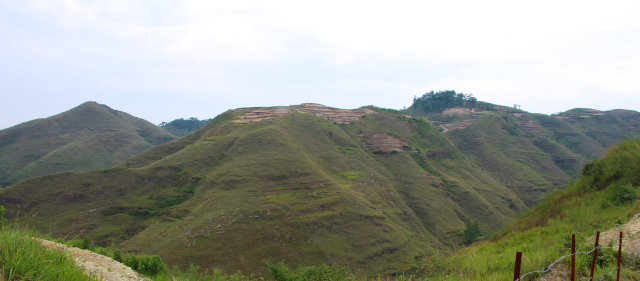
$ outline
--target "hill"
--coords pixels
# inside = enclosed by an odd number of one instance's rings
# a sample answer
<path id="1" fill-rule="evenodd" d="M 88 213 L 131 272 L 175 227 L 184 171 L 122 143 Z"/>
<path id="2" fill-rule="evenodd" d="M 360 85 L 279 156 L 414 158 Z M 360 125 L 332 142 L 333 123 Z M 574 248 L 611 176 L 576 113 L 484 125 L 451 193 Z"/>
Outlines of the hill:
<path id="1" fill-rule="evenodd" d="M 457 94 L 454 90 L 435 93 L 431 92 L 418 99 L 405 111 L 410 114 L 426 118 L 439 128 L 457 147 L 465 155 L 478 166 L 490 172 L 492 176 L 513 190 L 528 206 L 532 206 L 543 198 L 547 192 L 564 185 L 567 181 L 578 177 L 583 165 L 589 161 L 603 156 L 608 148 L 625 137 L 639 136 L 640 113 L 626 110 L 615 110 L 603 112 L 589 109 L 575 109 L 553 116 L 529 113 L 518 109 L 495 105 L 475 100 L 471 95 Z"/>
<path id="2" fill-rule="evenodd" d="M 595 231 L 602 231 L 600 245 L 609 246 L 615 244 L 619 231 L 623 232 L 623 251 L 622 280 L 638 280 L 638 253 L 640 249 L 638 236 L 640 224 L 638 213 L 640 209 L 639 191 L 640 181 L 640 138 L 625 140 L 611 148 L 603 158 L 589 162 L 583 169 L 579 178 L 571 183 L 565 190 L 557 190 L 533 208 L 525 212 L 514 222 L 501 231 L 489 242 L 481 243 L 465 249 L 450 257 L 435 256 L 422 265 L 430 280 L 503 280 L 513 277 L 515 251 L 523 251 L 523 264 L 522 274 L 537 270 L 544 270 L 558 258 L 570 253 L 571 235 L 576 234 L 577 251 L 590 251 L 593 247 Z M 616 267 L 617 249 L 599 249 L 595 276 L 606 276 Z M 576 256 L 576 267 L 578 275 L 587 280 L 592 256 L 580 254 Z M 565 259 L 551 269 L 549 276 L 566 277 L 569 259 Z M 526 280 L 543 277 L 539 272 L 528 276 Z"/>
<path id="3" fill-rule="evenodd" d="M 0 131 L 0 186 L 7 186 L 19 181 L 32 177 L 67 171 L 79 171 L 103 169 L 112 167 L 126 159 L 155 146 L 169 142 L 176 138 L 166 131 L 144 120 L 94 102 L 87 102 L 66 112 L 46 118 L 29 121 Z"/>
<path id="4" fill-rule="evenodd" d="M 248 273 L 264 274 L 266 269 L 261 260 L 284 261 L 289 265 L 346 264 L 369 273 L 392 272 L 409 268 L 417 257 L 455 250 L 461 244 L 466 223 L 477 221 L 483 233 L 490 234 L 501 228 L 524 210 L 581 173 L 581 165 L 604 154 L 605 145 L 589 137 L 588 125 L 578 128 L 575 123 L 558 117 L 527 113 L 516 109 L 476 101 L 472 108 L 446 107 L 436 112 L 424 112 L 411 108 L 405 112 L 373 107 L 345 110 L 311 104 L 283 107 L 236 109 L 223 113 L 192 133 L 134 156 L 113 168 L 100 171 L 64 173 L 25 180 L 1 191 L 0 200 L 14 213 L 36 215 L 32 223 L 39 229 L 59 236 L 88 235 L 99 245 L 115 243 L 126 250 L 143 254 L 160 254 L 169 265 L 186 267 L 191 263 L 207 268 L 216 267 L 232 272 L 239 269 Z"/>
<path id="5" fill-rule="evenodd" d="M 38 229 L 49 231 L 55 236 L 88 235 L 98 244 L 119 244 L 124 250 L 145 254 L 159 254 L 170 265 L 187 266 L 191 263 L 207 268 L 214 266 L 231 272 L 240 269 L 248 273 L 265 274 L 263 259 L 306 265 L 323 263 L 345 264 L 370 273 L 397 271 L 406 268 L 425 252 L 448 251 L 441 241 L 460 241 L 467 221 L 477 221 L 484 230 L 498 229 L 525 209 L 525 204 L 514 192 L 472 162 L 463 154 L 429 122 L 395 111 L 370 107 L 351 110 L 336 109 L 313 104 L 287 107 L 235 109 L 220 115 L 195 132 L 172 142 L 150 149 L 123 162 L 114 168 L 98 171 L 62 173 L 25 180 L 1 191 L 0 198 L 13 214 L 37 215 L 32 224 Z"/>

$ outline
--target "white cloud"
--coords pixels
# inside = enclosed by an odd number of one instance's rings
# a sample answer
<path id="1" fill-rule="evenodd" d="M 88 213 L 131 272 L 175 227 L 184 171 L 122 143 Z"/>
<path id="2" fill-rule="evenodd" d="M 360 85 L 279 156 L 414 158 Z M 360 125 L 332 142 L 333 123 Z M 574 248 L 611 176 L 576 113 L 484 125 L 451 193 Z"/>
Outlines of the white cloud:
<path id="1" fill-rule="evenodd" d="M 80 104 L 84 99 L 101 100 L 107 94 L 109 102 L 153 95 L 157 104 L 174 104 L 188 95 L 195 103 L 216 103 L 221 108 L 320 101 L 340 108 L 374 103 L 379 106 L 399 108 L 409 103 L 412 97 L 430 90 L 452 89 L 474 94 L 481 99 L 508 105 L 518 103 L 544 113 L 566 110 L 577 97 L 607 95 L 611 104 L 640 94 L 640 1 L 73 1 L 73 0 L 0 2 L 0 81 L 11 91 L 27 91 L 25 96 L 42 96 L 42 101 L 52 92 L 71 97 Z M 182 107 L 171 116 L 154 122 L 189 116 Z M 558 99 L 560 105 L 551 109 L 544 99 Z M 620 108 L 635 106 L 628 102 L 618 102 Z M 588 107 L 596 107 L 603 104 L 599 101 Z M 25 85 L 24 81 L 40 81 Z"/>

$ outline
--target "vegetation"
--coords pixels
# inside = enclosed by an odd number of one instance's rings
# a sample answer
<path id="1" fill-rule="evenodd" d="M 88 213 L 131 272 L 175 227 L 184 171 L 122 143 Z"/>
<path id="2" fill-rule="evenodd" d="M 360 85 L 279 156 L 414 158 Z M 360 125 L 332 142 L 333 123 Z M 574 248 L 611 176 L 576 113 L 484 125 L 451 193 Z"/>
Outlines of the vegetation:
<path id="1" fill-rule="evenodd" d="M 324 264 L 305 267 L 300 267 L 296 270 L 292 270 L 282 263 L 275 264 L 268 262 L 267 263 L 268 268 L 271 275 L 275 281 L 305 281 L 342 280 L 354 280 L 355 278 L 347 267 L 337 266 L 329 266 Z"/>
<path id="2" fill-rule="evenodd" d="M 470 244 L 474 242 L 478 239 L 478 237 L 482 235 L 480 228 L 476 220 L 472 224 L 469 220 L 466 225 L 466 229 L 464 231 L 464 241 L 466 244 Z"/>
<path id="3" fill-rule="evenodd" d="M 112 167 L 121 162 L 152 147 L 163 144 L 175 139 L 173 135 L 162 129 L 144 120 L 94 102 L 87 102 L 66 112 L 46 118 L 29 121 L 0 131 L 0 186 L 5 187 L 19 181 L 33 177 L 68 171 L 82 171 L 104 169 Z"/>
<path id="4" fill-rule="evenodd" d="M 425 120 L 407 117 L 404 113 L 382 112 L 348 124 L 337 124 L 313 115 L 296 114 L 247 124 L 229 122 L 236 116 L 227 112 L 212 120 L 199 130 L 175 141 L 149 150 L 107 170 L 57 174 L 23 181 L 0 192 L 12 219 L 17 212 L 35 215 L 32 224 L 42 232 L 50 232 L 55 237 L 72 236 L 82 230 L 98 247 L 114 244 L 126 252 L 160 256 L 171 267 L 190 263 L 205 268 L 215 264 L 231 272 L 239 270 L 256 276 L 269 274 L 262 260 L 288 261 L 304 267 L 325 263 L 348 264 L 370 274 L 400 272 L 412 266 L 415 256 L 446 249 L 439 240 L 461 244 L 466 219 L 476 220 L 482 229 L 497 229 L 514 217 L 525 205 L 511 193 L 495 198 L 483 190 L 500 190 L 505 188 L 467 159 L 438 130 Z M 364 147 L 358 134 L 390 133 L 417 150 L 414 156 L 388 148 L 383 154 L 374 154 L 376 147 Z M 37 210 L 29 207 L 37 202 Z"/>
<path id="5" fill-rule="evenodd" d="M 2 269 L 3 280 L 98 280 L 98 278 L 87 276 L 82 268 L 76 266 L 73 259 L 64 251 L 46 248 L 38 241 L 31 230 L 26 229 L 15 226 L 11 227 L 3 226 L 0 230 L 0 266 Z"/>
<path id="6" fill-rule="evenodd" d="M 82 268 L 75 265 L 74 259 L 69 254 L 62 250 L 45 248 L 39 241 L 42 237 L 50 239 L 29 229 L 16 224 L 11 228 L 3 226 L 0 230 L 0 265 L 3 269 L 2 274 L 6 280 L 101 280 L 96 276 L 87 276 Z M 264 278 L 257 278 L 252 275 L 246 276 L 239 271 L 230 275 L 219 269 L 207 270 L 202 271 L 200 267 L 192 265 L 185 271 L 180 270 L 177 266 L 170 270 L 159 256 L 153 256 L 126 254 L 121 257 L 121 249 L 110 246 L 106 248 L 92 245 L 90 239 L 86 238 L 69 240 L 57 239 L 56 242 L 65 244 L 69 246 L 92 251 L 98 254 L 110 257 L 124 264 L 140 274 L 155 281 L 172 281 L 176 280 L 187 281 L 227 281 L 264 280 Z M 300 280 L 388 280 L 388 278 L 377 278 L 357 277 L 352 273 L 348 267 L 340 266 L 317 265 L 291 270 L 282 263 L 275 264 L 265 261 L 273 279 L 278 281 L 283 280 L 291 281 Z"/>
<path id="7" fill-rule="evenodd" d="M 415 97 L 411 106 L 412 108 L 423 111 L 427 113 L 434 112 L 442 113 L 446 108 L 461 107 L 475 108 L 477 104 L 477 99 L 470 94 L 468 95 L 461 93 L 457 93 L 452 90 L 447 90 L 445 91 L 439 91 L 434 93 L 433 91 L 426 93 L 420 97 Z"/>
<path id="8" fill-rule="evenodd" d="M 610 229 L 636 216 L 640 206 L 638 199 L 638 188 L 640 184 L 640 139 L 627 139 L 610 149 L 604 158 L 593 161 L 586 165 L 579 179 L 573 182 L 563 191 L 557 190 L 499 233 L 489 242 L 481 243 L 465 249 L 450 257 L 437 255 L 424 262 L 422 268 L 430 280 L 451 280 L 452 275 L 458 280 L 503 280 L 513 276 L 513 261 L 516 251 L 523 251 L 523 274 L 530 271 L 546 269 L 555 259 L 570 253 L 570 234 L 576 234 L 578 247 L 577 251 L 588 251 L 592 249 L 595 232 Z M 614 249 L 599 250 L 596 276 L 610 272 L 615 265 L 617 253 Z M 623 274 L 628 279 L 636 280 L 640 277 L 636 271 L 637 261 L 634 255 L 623 254 L 624 259 Z M 578 273 L 582 276 L 589 275 L 591 256 L 579 254 L 576 259 Z M 605 247 L 614 242 L 600 241 Z M 532 280 L 540 274 L 532 274 L 527 280 Z M 566 259 L 561 264 L 566 267 L 570 259 Z"/>
<path id="9" fill-rule="evenodd" d="M 166 130 L 176 136 L 181 137 L 186 135 L 200 128 L 212 119 L 197 120 L 199 119 L 192 117 L 188 119 L 179 118 L 169 122 L 161 122 L 158 126 Z"/>
<path id="10" fill-rule="evenodd" d="M 427 118 L 407 116 L 407 112 L 369 107 L 377 112 L 344 125 L 313 115 L 292 113 L 282 117 L 242 124 L 232 122 L 238 115 L 232 111 L 222 114 L 180 139 L 149 149 L 109 169 L 48 175 L 22 181 L 0 191 L 0 198 L 7 209 L 7 219 L 14 220 L 18 213 L 32 216 L 35 228 L 56 237 L 73 237 L 82 231 L 95 247 L 106 247 L 108 255 L 118 256 L 109 247 L 121 248 L 120 259 L 125 260 L 128 252 L 150 257 L 161 256 L 169 273 L 176 264 L 189 273 L 194 271 L 185 265 L 199 266 L 213 274 L 212 264 L 232 273 L 239 270 L 258 277 L 270 276 L 270 269 L 262 260 L 284 261 L 293 277 L 307 274 L 299 269 L 328 264 L 346 265 L 363 276 L 411 271 L 418 257 L 428 258 L 433 268 L 439 268 L 437 260 L 446 261 L 441 255 L 458 251 L 464 243 L 480 238 L 479 228 L 490 235 L 551 192 L 582 173 L 582 165 L 604 153 L 603 146 L 562 118 L 551 119 L 511 109 L 498 108 L 494 111 L 483 111 L 479 101 L 472 116 L 459 116 L 440 121 L 466 124 L 442 134 Z M 625 205 L 635 198 L 628 185 L 620 185 L 608 211 Z M 401 143 L 392 148 L 366 137 L 385 133 Z"/>

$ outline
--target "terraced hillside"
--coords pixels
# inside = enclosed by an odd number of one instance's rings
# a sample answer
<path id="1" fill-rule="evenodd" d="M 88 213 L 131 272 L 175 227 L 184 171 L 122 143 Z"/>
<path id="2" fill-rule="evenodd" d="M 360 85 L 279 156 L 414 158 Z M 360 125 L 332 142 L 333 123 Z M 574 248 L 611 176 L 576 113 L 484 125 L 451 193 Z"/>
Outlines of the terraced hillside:
<path id="1" fill-rule="evenodd" d="M 32 218 L 32 225 L 55 236 L 89 235 L 97 244 L 117 244 L 127 250 L 147 254 L 158 254 L 171 265 L 187 266 L 192 263 L 205 267 L 264 274 L 264 259 L 306 265 L 322 263 L 349 264 L 354 268 L 374 273 L 400 270 L 415 262 L 415 257 L 440 250 L 446 252 L 452 241 L 459 244 L 466 221 L 477 221 L 486 233 L 498 229 L 522 211 L 526 206 L 511 189 L 502 184 L 489 172 L 481 169 L 463 154 L 429 122 L 402 113 L 369 107 L 349 111 L 329 108 L 318 105 L 302 105 L 285 108 L 286 113 L 252 122 L 243 122 L 258 115 L 269 116 L 275 108 L 244 109 L 232 110 L 218 116 L 196 132 L 174 141 L 148 150 L 110 169 L 100 171 L 65 173 L 28 179 L 1 191 L 0 198 L 11 214 L 38 215 Z M 301 107 L 314 108 L 304 112 Z"/>
<path id="2" fill-rule="evenodd" d="M 559 187 L 563 187 L 568 180 L 577 178 L 584 164 L 591 160 L 604 156 L 607 149 L 623 138 L 637 136 L 640 132 L 640 113 L 626 110 L 615 110 L 603 112 L 589 109 L 574 109 L 555 116 L 528 113 L 521 110 L 478 102 L 478 108 L 453 107 L 444 109 L 440 112 L 427 112 L 413 106 L 408 109 L 408 113 L 428 119 L 472 161 L 477 165 L 488 172 L 496 179 L 514 191 L 528 206 L 532 206 L 543 198 L 547 192 Z"/>
<path id="3" fill-rule="evenodd" d="M 102 169 L 112 167 L 124 160 L 157 145 L 164 144 L 176 138 L 172 134 L 144 120 L 93 102 L 88 102 L 66 112 L 47 118 L 30 121 L 0 131 L 0 186 L 7 186 L 18 181 L 32 177 L 67 171 L 78 171 Z"/>
<path id="4" fill-rule="evenodd" d="M 624 137 L 636 137 L 640 132 L 640 113 L 636 111 L 619 109 L 607 111 L 601 111 L 590 109 L 579 108 L 560 113 L 557 117 L 568 122 L 583 132 L 584 134 L 593 139 L 605 147 L 610 147 Z"/>

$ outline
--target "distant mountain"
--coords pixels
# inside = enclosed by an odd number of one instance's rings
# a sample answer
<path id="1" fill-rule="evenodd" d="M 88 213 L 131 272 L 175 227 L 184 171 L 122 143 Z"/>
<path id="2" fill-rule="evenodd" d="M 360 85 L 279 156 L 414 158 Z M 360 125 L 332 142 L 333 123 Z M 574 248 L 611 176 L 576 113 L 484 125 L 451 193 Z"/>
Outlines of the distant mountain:
<path id="1" fill-rule="evenodd" d="M 181 119 L 176 119 L 170 122 L 161 122 L 158 126 L 166 130 L 176 136 L 181 137 L 186 135 L 198 129 L 206 124 L 210 119 L 199 120 L 194 117 L 187 119 L 179 118 Z"/>
<path id="2" fill-rule="evenodd" d="M 169 142 L 177 137 L 164 130 L 144 120 L 94 102 L 87 102 L 66 112 L 47 118 L 33 120 L 0 131 L 0 185 L 7 186 L 19 181 L 32 177 L 67 171 L 81 171 L 103 169 L 112 167 L 124 160 L 155 146 Z"/>

